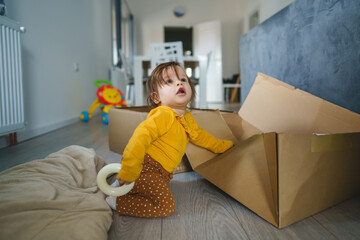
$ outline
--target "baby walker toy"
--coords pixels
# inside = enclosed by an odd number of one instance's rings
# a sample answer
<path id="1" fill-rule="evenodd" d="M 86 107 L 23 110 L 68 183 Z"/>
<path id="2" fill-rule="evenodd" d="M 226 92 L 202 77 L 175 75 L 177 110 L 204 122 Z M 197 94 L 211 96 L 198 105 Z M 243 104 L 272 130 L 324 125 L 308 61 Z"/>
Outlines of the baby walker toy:
<path id="1" fill-rule="evenodd" d="M 94 101 L 89 109 L 89 111 L 85 111 L 81 113 L 80 117 L 82 121 L 86 122 L 93 117 L 92 116 L 92 115 L 96 108 L 100 106 L 101 110 L 102 108 L 103 113 L 101 117 L 102 121 L 104 124 L 108 124 L 108 112 L 110 108 L 117 107 L 125 107 L 127 106 L 124 95 L 123 94 L 120 90 L 114 87 L 113 86 L 111 82 L 106 80 L 98 80 L 94 82 L 94 84 L 98 89 L 96 94 L 98 98 Z M 99 85 L 103 83 L 105 85 Z"/>

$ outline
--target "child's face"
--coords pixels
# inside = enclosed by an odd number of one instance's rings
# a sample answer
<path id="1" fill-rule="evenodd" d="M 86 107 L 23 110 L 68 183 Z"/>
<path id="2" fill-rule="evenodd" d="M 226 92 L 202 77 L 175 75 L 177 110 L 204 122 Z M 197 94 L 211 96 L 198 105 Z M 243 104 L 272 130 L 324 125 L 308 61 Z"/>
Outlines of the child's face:
<path id="1" fill-rule="evenodd" d="M 170 68 L 163 73 L 163 78 L 165 82 L 158 90 L 154 100 L 159 102 L 156 104 L 163 106 L 167 106 L 176 109 L 180 108 L 182 109 L 186 108 L 187 105 L 191 99 L 192 95 L 192 91 L 189 82 L 188 78 L 185 72 L 182 68 L 177 66 L 177 69 L 179 78 L 178 78 L 174 69 Z"/>

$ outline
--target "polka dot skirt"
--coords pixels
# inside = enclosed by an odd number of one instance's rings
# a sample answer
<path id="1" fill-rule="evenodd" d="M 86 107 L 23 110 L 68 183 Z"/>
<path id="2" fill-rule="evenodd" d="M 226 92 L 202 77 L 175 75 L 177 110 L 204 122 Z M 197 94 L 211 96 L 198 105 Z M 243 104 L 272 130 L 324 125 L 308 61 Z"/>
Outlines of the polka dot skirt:
<path id="1" fill-rule="evenodd" d="M 175 201 L 168 185 L 172 177 L 172 173 L 167 172 L 161 165 L 161 164 L 154 160 L 147 154 L 146 154 L 144 159 L 143 168 L 139 178 L 135 182 L 134 188 L 127 194 L 116 198 L 116 212 L 121 215 L 127 215 L 139 217 L 163 217 L 171 215 L 175 209 Z"/>

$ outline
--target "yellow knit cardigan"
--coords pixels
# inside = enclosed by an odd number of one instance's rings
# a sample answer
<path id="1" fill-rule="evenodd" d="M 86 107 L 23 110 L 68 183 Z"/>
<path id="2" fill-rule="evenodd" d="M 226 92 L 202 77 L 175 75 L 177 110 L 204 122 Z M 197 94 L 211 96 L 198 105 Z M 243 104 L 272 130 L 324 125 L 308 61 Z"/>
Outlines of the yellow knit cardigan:
<path id="1" fill-rule="evenodd" d="M 206 148 L 215 153 L 222 153 L 233 146 L 233 142 L 228 140 L 223 140 L 217 139 L 200 127 L 198 125 L 190 113 L 186 112 L 184 116 L 177 115 L 170 107 L 164 106 L 160 106 L 151 110 L 146 119 L 136 128 L 123 153 L 122 168 L 117 176 L 124 181 L 135 181 L 139 176 L 141 172 L 145 153 L 149 154 L 152 158 L 159 162 L 169 173 L 173 172 L 179 164 L 185 152 L 187 142 L 190 141 L 199 146 Z"/>

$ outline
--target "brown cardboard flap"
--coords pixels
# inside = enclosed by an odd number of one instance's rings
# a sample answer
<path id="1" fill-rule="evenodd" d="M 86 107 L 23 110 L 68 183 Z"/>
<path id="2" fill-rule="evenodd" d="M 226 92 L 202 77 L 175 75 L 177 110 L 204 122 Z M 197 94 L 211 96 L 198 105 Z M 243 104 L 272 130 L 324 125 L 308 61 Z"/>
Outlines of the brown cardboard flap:
<path id="1" fill-rule="evenodd" d="M 360 132 L 360 115 L 343 108 L 301 90 L 297 89 L 292 86 L 270 77 L 263 74 L 259 73 L 250 92 L 240 110 L 239 115 L 247 121 L 264 132 L 293 133 L 333 133 L 356 132 Z"/>
<path id="2" fill-rule="evenodd" d="M 193 171 L 193 169 L 192 169 L 189 161 L 185 153 L 180 163 L 177 168 L 173 171 L 173 174 L 176 174 L 186 172 Z"/>
<path id="3" fill-rule="evenodd" d="M 271 133 L 267 133 L 263 134 L 264 138 L 264 143 L 267 162 L 268 166 L 269 176 L 271 187 L 273 199 L 276 214 L 278 217 L 278 175 L 277 148 L 277 134 L 273 132 Z"/>
<path id="4" fill-rule="evenodd" d="M 139 108 L 119 109 L 109 109 L 109 122 L 108 126 L 109 130 L 109 146 L 110 150 L 122 154 L 126 146 L 134 131 L 139 124 L 147 118 L 148 112 L 143 112 L 143 107 L 137 107 Z"/>
<path id="5" fill-rule="evenodd" d="M 118 109 L 123 110 L 127 110 L 135 112 L 148 112 L 146 113 L 150 112 L 151 109 L 147 106 L 134 106 L 130 107 L 126 107 L 124 108 L 125 107 L 117 108 Z"/>
<path id="6" fill-rule="evenodd" d="M 360 165 L 360 133 L 349 134 L 347 136 L 355 144 L 352 148 L 337 149 L 337 151 L 312 151 L 313 138 L 313 134 L 278 134 L 278 152 L 279 195 L 279 227 L 286 226 L 318 212 L 349 198 L 354 195 L 360 192 L 360 183 L 359 179 Z M 322 141 L 319 137 L 318 141 Z M 341 141 L 341 138 L 337 138 Z"/>
<path id="7" fill-rule="evenodd" d="M 255 135 L 246 140 L 241 142 L 231 149 L 215 158 L 212 159 L 197 166 L 194 170 L 218 187 L 230 195 L 263 218 L 276 226 L 278 221 L 271 183 L 268 164 L 265 147 L 264 137 L 261 133 L 260 135 Z"/>
<path id="8" fill-rule="evenodd" d="M 204 111 L 200 112 L 191 112 L 194 118 L 198 125 L 218 139 L 222 139 L 231 140 L 236 144 L 236 139 L 229 128 L 219 112 L 220 111 Z M 187 146 L 186 153 L 187 156 L 193 169 L 197 166 L 213 158 L 218 155 L 206 149 L 197 146 L 189 142 Z"/>
<path id="9" fill-rule="evenodd" d="M 232 113 L 226 112 L 221 112 L 221 114 L 223 118 L 226 122 L 229 128 L 230 128 L 232 132 L 239 142 L 245 140 L 254 135 L 263 133 L 262 132 L 262 131 L 256 128 L 252 125 L 240 117 L 237 113 L 231 112 Z"/>

